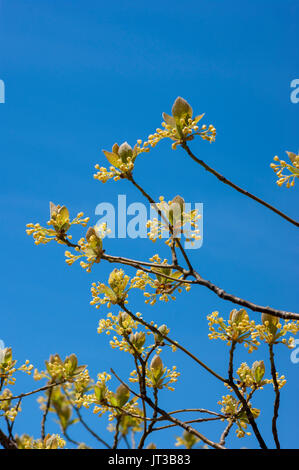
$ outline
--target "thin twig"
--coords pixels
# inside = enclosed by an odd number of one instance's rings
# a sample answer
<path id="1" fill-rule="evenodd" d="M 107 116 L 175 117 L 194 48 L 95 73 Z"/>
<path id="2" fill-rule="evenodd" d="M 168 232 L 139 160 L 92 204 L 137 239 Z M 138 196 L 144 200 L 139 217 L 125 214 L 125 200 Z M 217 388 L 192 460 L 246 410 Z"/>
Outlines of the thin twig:
<path id="1" fill-rule="evenodd" d="M 118 444 L 119 432 L 119 428 L 120 424 L 121 416 L 118 416 L 117 419 L 115 433 L 114 438 L 113 449 L 116 449 Z"/>
<path id="2" fill-rule="evenodd" d="M 0 398 L 0 402 L 2 401 L 13 400 L 22 398 L 27 397 L 32 395 L 43 391 L 48 390 L 56 386 L 62 385 L 64 383 L 68 381 L 66 380 L 63 381 L 58 383 L 52 383 L 42 387 L 38 389 L 33 390 L 33 391 L 21 394 L 20 395 L 7 398 Z"/>
<path id="3" fill-rule="evenodd" d="M 229 378 L 227 383 L 233 390 L 242 404 L 247 416 L 249 422 L 258 441 L 261 448 L 263 449 L 267 449 L 265 442 L 261 435 L 249 405 L 244 397 L 235 383 L 233 379 L 233 367 L 234 353 L 236 344 L 233 340 L 230 349 L 229 368 L 228 372 Z"/>
<path id="4" fill-rule="evenodd" d="M 278 414 L 280 402 L 280 392 L 278 383 L 277 378 L 277 374 L 276 370 L 274 357 L 273 344 L 269 344 L 270 361 L 271 365 L 271 373 L 275 392 L 274 411 L 272 421 L 272 432 L 276 446 L 277 449 L 280 449 L 280 444 L 278 436 L 277 425 Z"/>
<path id="5" fill-rule="evenodd" d="M 225 441 L 230 431 L 234 424 L 234 420 L 233 419 L 229 421 L 228 424 L 224 430 L 220 438 L 220 439 L 219 443 L 224 446 L 225 445 Z"/>
<path id="6" fill-rule="evenodd" d="M 41 424 L 41 437 L 43 441 L 45 437 L 45 424 L 47 416 L 49 411 L 51 401 L 52 391 L 53 393 L 53 388 L 50 388 L 48 392 L 48 398 L 45 410 L 44 411 Z"/>
<path id="7" fill-rule="evenodd" d="M 207 422 L 220 420 L 222 418 L 218 417 L 214 417 L 212 418 L 201 418 L 185 421 L 186 424 L 197 423 Z M 164 426 L 153 428 L 152 432 L 153 431 L 157 431 L 162 430 L 169 428 L 179 426 L 176 424 L 172 424 Z M 220 445 L 225 445 L 221 443 L 220 441 Z"/>
<path id="8" fill-rule="evenodd" d="M 182 147 L 194 161 L 201 165 L 206 170 L 218 178 L 222 182 L 228 185 L 239 192 L 271 210 L 272 211 L 283 218 L 297 227 L 299 227 L 299 222 L 293 219 L 274 207 L 274 206 L 266 202 L 260 198 L 247 191 L 243 189 L 226 178 L 217 171 L 212 168 L 208 165 L 202 160 L 196 157 L 184 141 L 181 145 Z"/>

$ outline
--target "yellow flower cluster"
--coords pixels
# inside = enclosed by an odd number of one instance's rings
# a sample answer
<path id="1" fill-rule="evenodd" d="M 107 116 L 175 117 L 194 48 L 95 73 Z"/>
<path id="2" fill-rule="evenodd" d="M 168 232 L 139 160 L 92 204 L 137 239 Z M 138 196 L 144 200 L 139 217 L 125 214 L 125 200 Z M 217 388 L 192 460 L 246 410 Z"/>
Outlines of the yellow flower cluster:
<path id="1" fill-rule="evenodd" d="M 187 141 L 193 140 L 194 136 L 198 135 L 204 140 L 211 142 L 215 141 L 216 133 L 216 129 L 210 124 L 208 128 L 205 124 L 199 129 L 198 122 L 203 118 L 204 114 L 192 118 L 193 110 L 187 101 L 180 97 L 178 97 L 175 101 L 172 108 L 172 114 L 171 116 L 165 113 L 163 115 L 164 122 L 162 124 L 163 129 L 158 128 L 154 134 L 149 135 L 148 139 L 144 144 L 144 146 L 149 145 L 154 148 L 163 138 L 169 138 L 175 141 L 172 145 L 173 149 Z"/>
<path id="2" fill-rule="evenodd" d="M 176 366 L 174 366 L 170 369 L 164 366 L 159 354 L 156 354 L 151 361 L 150 366 L 146 368 L 146 385 L 147 387 L 160 389 L 165 388 L 171 391 L 174 391 L 174 388 L 170 385 L 176 383 L 180 374 L 177 370 Z M 137 370 L 131 372 L 130 382 L 135 383 L 139 382 L 138 376 L 141 373 L 141 369 L 139 366 L 139 374 Z M 160 353 L 160 349 L 156 349 L 156 353 Z"/>
<path id="3" fill-rule="evenodd" d="M 128 294 L 128 290 L 125 290 L 130 279 L 124 272 L 122 269 L 114 269 L 111 273 L 108 280 L 109 287 L 102 283 L 93 283 L 91 289 L 93 299 L 89 304 L 94 305 L 98 308 L 102 305 L 107 304 L 107 307 L 110 308 L 112 304 L 127 303 L 126 299 Z M 104 293 L 104 297 L 100 296 Z"/>
<path id="4" fill-rule="evenodd" d="M 110 342 L 110 346 L 114 349 L 118 348 L 121 351 L 125 351 L 133 354 L 137 351 L 140 355 L 148 346 L 144 346 L 146 339 L 146 335 L 152 334 L 148 330 L 145 335 L 144 331 L 137 331 L 137 330 L 141 324 L 135 321 L 125 312 L 119 312 L 118 316 L 109 312 L 106 319 L 100 319 L 98 329 L 98 333 L 100 334 L 104 332 L 109 336 L 112 332 L 116 333 Z"/>
<path id="5" fill-rule="evenodd" d="M 21 406 L 20 405 L 17 407 L 11 406 L 12 401 L 11 403 L 10 397 L 12 397 L 13 393 L 8 389 L 4 389 L 1 395 L 0 396 L 0 409 L 3 413 L 4 414 L 0 416 L 3 416 L 9 420 L 13 422 L 15 419 L 17 415 L 21 410 Z"/>
<path id="6" fill-rule="evenodd" d="M 237 373 L 240 379 L 240 383 L 237 385 L 243 390 L 245 386 L 254 390 L 258 389 L 263 389 L 264 385 L 272 383 L 272 379 L 263 379 L 265 372 L 265 366 L 263 361 L 255 361 L 250 369 L 246 362 L 241 364 L 241 365 L 237 371 Z"/>
<path id="7" fill-rule="evenodd" d="M 30 375 L 34 367 L 27 359 L 24 364 L 19 367 L 16 367 L 17 361 L 13 359 L 12 354 L 12 348 L 8 348 L 0 349 L 0 378 L 1 386 L 14 385 L 16 381 L 16 377 L 14 377 L 15 372 L 19 371 Z"/>
<path id="8" fill-rule="evenodd" d="M 167 302 L 170 300 L 177 300 L 173 292 L 181 293 L 183 287 L 187 292 L 191 289 L 190 284 L 183 282 L 180 278 L 182 277 L 182 273 L 165 267 L 166 268 L 151 268 L 157 279 L 154 279 L 147 273 L 141 270 L 137 270 L 136 275 L 132 278 L 131 283 L 132 288 L 137 288 L 141 290 L 145 290 L 147 286 L 153 288 L 155 292 L 144 292 L 144 296 L 146 297 L 145 303 L 154 306 L 157 300 Z"/>
<path id="9" fill-rule="evenodd" d="M 110 229 L 107 228 L 107 224 L 103 222 L 103 224 L 90 227 L 87 231 L 85 238 L 81 238 L 78 242 L 78 246 L 75 247 L 75 251 L 80 253 L 78 256 L 68 251 L 65 252 L 66 259 L 66 263 L 70 266 L 76 261 L 82 257 L 86 258 L 86 261 L 81 260 L 80 264 L 83 269 L 86 269 L 87 272 L 90 272 L 92 267 L 94 263 L 99 263 L 101 259 L 103 252 L 103 244 L 102 240 L 104 239 L 106 235 L 110 233 Z"/>
<path id="10" fill-rule="evenodd" d="M 154 242 L 158 239 L 163 239 L 161 238 L 170 237 L 164 242 L 170 247 L 173 242 L 173 237 L 177 238 L 181 238 L 182 235 L 193 244 L 195 240 L 199 240 L 201 238 L 199 234 L 198 224 L 197 222 L 201 217 L 197 210 L 193 210 L 186 212 L 184 210 L 185 203 L 184 199 L 177 195 L 172 201 L 165 202 L 163 195 L 159 197 L 160 202 L 156 204 L 157 208 L 160 210 L 164 217 L 169 223 L 162 219 L 155 218 L 148 220 L 146 225 L 149 230 L 147 234 L 150 240 Z M 169 224 L 172 226 L 173 234 L 169 237 Z"/>
<path id="11" fill-rule="evenodd" d="M 262 340 L 269 344 L 274 344 L 281 343 L 286 345 L 290 349 L 294 348 L 294 337 L 290 336 L 288 340 L 284 337 L 291 332 L 294 336 L 298 333 L 299 329 L 299 321 L 282 320 L 279 318 L 272 315 L 266 314 L 262 314 L 262 324 L 256 326 L 256 331 L 253 335 L 254 338 L 258 337 Z"/>
<path id="12" fill-rule="evenodd" d="M 96 174 L 94 174 L 94 178 L 104 183 L 113 178 L 115 182 L 122 178 L 128 178 L 131 174 L 133 170 L 136 157 L 140 154 L 144 152 L 148 152 L 149 148 L 144 144 L 142 146 L 142 140 L 138 140 L 136 145 L 132 148 L 127 142 L 125 142 L 119 146 L 117 143 L 113 145 L 111 153 L 110 151 L 103 150 L 104 154 L 111 165 L 108 169 L 97 164 L 95 165 L 95 169 L 98 170 Z"/>
<path id="13" fill-rule="evenodd" d="M 43 440 L 42 439 L 34 440 L 34 438 L 26 434 L 21 435 L 23 436 L 16 436 L 16 442 L 19 449 L 53 449 L 64 448 L 66 444 L 65 440 L 61 438 L 58 434 L 47 434 Z"/>
<path id="14" fill-rule="evenodd" d="M 296 155 L 295 153 L 286 151 L 291 163 L 287 163 L 286 161 L 280 160 L 278 156 L 274 156 L 274 161 L 279 163 L 271 163 L 270 166 L 274 171 L 278 177 L 277 184 L 279 187 L 286 183 L 287 188 L 294 186 L 296 178 L 299 178 L 299 154 Z M 288 170 L 289 173 L 283 174 L 283 170 Z"/>
<path id="15" fill-rule="evenodd" d="M 69 211 L 65 206 L 55 205 L 50 201 L 50 219 L 47 223 L 48 225 L 53 227 L 52 229 L 43 227 L 38 223 L 34 224 L 30 223 L 26 225 L 27 229 L 26 231 L 28 235 L 33 235 L 34 240 L 36 245 L 42 244 L 46 244 L 55 239 L 58 243 L 64 244 L 66 240 L 71 240 L 72 236 L 67 236 L 67 232 L 72 225 L 82 225 L 84 228 L 87 224 L 90 218 L 83 218 L 84 214 L 81 211 L 71 222 L 70 220 Z"/>
<path id="16" fill-rule="evenodd" d="M 237 437 L 242 438 L 246 435 L 250 437 L 251 433 L 246 431 L 249 423 L 246 413 L 243 409 L 243 405 L 234 397 L 230 395 L 222 396 L 222 401 L 217 402 L 221 407 L 221 412 L 227 416 L 227 420 L 230 422 L 233 420 L 237 425 L 236 433 Z M 256 408 L 253 408 L 250 402 L 248 402 L 248 407 L 249 407 L 255 420 L 260 414 L 260 410 Z"/>
<path id="17" fill-rule="evenodd" d="M 35 370 L 34 375 L 34 380 L 40 380 L 45 378 L 49 379 L 52 383 L 57 382 L 57 383 L 62 382 L 68 381 L 72 382 L 75 381 L 80 382 L 81 379 L 86 381 L 86 377 L 84 374 L 86 367 L 85 365 L 79 366 L 78 364 L 78 360 L 75 354 L 70 354 L 72 355 L 66 357 L 64 361 L 63 361 L 58 354 L 50 355 L 49 361 L 45 361 L 46 367 L 46 371 L 39 372 L 38 370 Z"/>
<path id="18" fill-rule="evenodd" d="M 250 320 L 246 310 L 243 309 L 239 310 L 235 309 L 231 311 L 229 320 L 225 321 L 222 317 L 219 317 L 219 313 L 217 311 L 208 316 L 210 334 L 207 336 L 211 339 L 220 339 L 227 342 L 229 346 L 233 341 L 239 343 L 243 343 L 245 347 L 248 347 L 248 352 L 250 353 L 254 350 L 256 350 L 260 343 L 257 340 L 254 334 L 256 326 L 254 320 Z"/>

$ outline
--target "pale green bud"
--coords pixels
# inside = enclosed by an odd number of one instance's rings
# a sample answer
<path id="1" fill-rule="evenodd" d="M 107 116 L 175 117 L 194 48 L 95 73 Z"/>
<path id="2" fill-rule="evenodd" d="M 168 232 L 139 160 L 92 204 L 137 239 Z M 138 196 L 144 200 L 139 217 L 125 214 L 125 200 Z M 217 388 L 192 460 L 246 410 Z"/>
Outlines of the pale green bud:
<path id="1" fill-rule="evenodd" d="M 119 147 L 118 152 L 118 154 L 121 159 L 124 163 L 126 163 L 128 158 L 133 156 L 133 151 L 131 146 L 126 142 L 125 142 Z"/>
<path id="2" fill-rule="evenodd" d="M 158 330 L 161 334 L 161 335 L 157 334 L 155 334 L 155 342 L 158 344 L 164 341 L 162 340 L 164 339 L 162 335 L 168 335 L 168 329 L 166 325 L 164 324 L 158 328 Z"/>
<path id="3" fill-rule="evenodd" d="M 174 118 L 175 118 L 177 122 L 181 120 L 181 119 L 185 120 L 189 118 L 192 118 L 193 112 L 192 108 L 186 100 L 180 97 L 178 97 L 175 101 L 172 108 L 172 114 Z"/>
<path id="4" fill-rule="evenodd" d="M 137 350 L 140 350 L 143 346 L 145 342 L 146 338 L 145 333 L 143 332 L 135 332 L 137 333 L 132 333 L 130 336 L 130 341 Z"/>
<path id="5" fill-rule="evenodd" d="M 234 324 L 238 325 L 247 315 L 247 313 L 245 309 L 239 309 L 241 310 L 234 309 L 230 312 L 230 316 L 229 318 L 233 324 Z"/>
<path id="6" fill-rule="evenodd" d="M 256 383 L 258 383 L 263 379 L 265 372 L 265 365 L 263 361 L 262 360 L 260 361 L 255 361 L 252 366 L 251 371 L 254 379 Z"/>
<path id="7" fill-rule="evenodd" d="M 155 355 L 152 360 L 150 365 L 150 369 L 155 373 L 161 372 L 161 371 L 163 368 L 163 363 L 159 355 Z"/>
<path id="8" fill-rule="evenodd" d="M 115 395 L 119 408 L 120 407 L 124 406 L 128 401 L 130 396 L 130 392 L 126 386 L 122 384 L 117 388 Z"/>
<path id="9" fill-rule="evenodd" d="M 277 326 L 279 322 L 279 318 L 269 314 L 265 313 L 263 313 L 261 319 L 262 319 L 262 323 L 266 326 L 266 324 L 268 329 L 272 335 L 275 335 L 277 331 Z"/>

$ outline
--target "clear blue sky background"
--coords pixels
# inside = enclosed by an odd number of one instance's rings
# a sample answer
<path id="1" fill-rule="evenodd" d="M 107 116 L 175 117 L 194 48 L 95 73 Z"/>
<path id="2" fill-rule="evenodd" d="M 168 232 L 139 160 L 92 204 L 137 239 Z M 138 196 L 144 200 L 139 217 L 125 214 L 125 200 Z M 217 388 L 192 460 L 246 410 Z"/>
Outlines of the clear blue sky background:
<path id="1" fill-rule="evenodd" d="M 283 156 L 285 150 L 298 151 L 298 106 L 290 101 L 290 81 L 298 77 L 298 2 L 294 0 L 231 1 L 147 2 L 142 0 L 121 2 L 48 0 L 36 1 L 1 0 L 0 5 L 0 77 L 6 83 L 6 103 L 0 106 L 2 280 L 0 337 L 21 362 L 28 357 L 40 370 L 51 352 L 66 355 L 76 351 L 82 364 L 88 364 L 92 376 L 113 366 L 124 379 L 129 369 L 122 355 L 110 349 L 106 337 L 96 335 L 97 324 L 101 313 L 89 305 L 91 282 L 106 279 L 112 267 L 103 262 L 89 275 L 77 265 L 70 268 L 64 263 L 64 248 L 53 245 L 35 247 L 25 232 L 26 222 L 47 222 L 49 200 L 67 205 L 74 215 L 82 209 L 96 223 L 95 206 L 102 201 L 116 202 L 118 194 L 126 194 L 129 202 L 143 200 L 127 182 L 101 184 L 92 179 L 94 164 L 106 160 L 100 150 L 125 140 L 133 144 L 139 138 L 145 138 L 161 124 L 161 111 L 170 111 L 173 100 L 179 95 L 189 100 L 197 114 L 205 112 L 205 124 L 213 123 L 217 129 L 217 141 L 211 145 L 200 140 L 191 144 L 195 153 L 237 183 L 277 206 L 294 218 L 298 218 L 298 187 L 288 190 L 275 185 L 275 173 L 268 167 L 274 155 Z M 200 273 L 228 291 L 257 303 L 298 312 L 298 236 L 293 225 L 222 184 L 186 157 L 182 150 L 172 151 L 168 140 L 137 161 L 134 177 L 156 198 L 162 194 L 168 199 L 179 193 L 188 201 L 204 202 L 204 242 L 202 248 L 189 254 Z M 178 298 L 177 302 L 148 307 L 144 305 L 142 295 L 134 295 L 134 309 L 143 312 L 145 318 L 168 324 L 174 336 L 223 375 L 227 365 L 226 345 L 208 340 L 206 315 L 217 309 L 226 317 L 234 306 L 202 287 Z M 176 363 L 182 374 L 176 393 L 162 392 L 160 403 L 169 410 L 184 406 L 218 409 L 217 401 L 227 390 L 178 351 L 164 356 L 169 367 Z M 287 375 L 288 383 L 282 394 L 279 427 L 282 446 L 298 448 L 298 366 L 291 363 L 289 349 L 279 346 L 277 350 L 278 371 Z M 164 254 L 164 248 L 141 240 L 108 240 L 105 248 L 112 254 L 145 259 L 158 250 Z M 33 398 L 23 403 L 23 411 L 14 429 L 40 437 L 40 416 Z M 257 394 L 254 404 L 264 409 L 259 421 L 265 440 L 272 447 L 271 426 L 273 391 L 270 387 Z M 174 429 L 152 438 L 160 447 L 171 446 L 179 432 Z M 218 440 L 223 425 L 208 424 L 199 428 L 212 439 Z M 71 436 L 92 445 L 97 444 L 76 424 Z M 239 440 L 232 433 L 227 445 L 256 447 L 255 439 Z M 240 348 L 237 363 L 263 358 L 264 350 L 250 356 Z M 107 422 L 91 416 L 92 426 L 104 434 Z M 32 389 L 31 378 L 21 379 L 17 391 Z M 57 430 L 51 415 L 47 429 L 52 432 Z M 259 320 L 259 314 L 251 313 L 252 318 Z"/>

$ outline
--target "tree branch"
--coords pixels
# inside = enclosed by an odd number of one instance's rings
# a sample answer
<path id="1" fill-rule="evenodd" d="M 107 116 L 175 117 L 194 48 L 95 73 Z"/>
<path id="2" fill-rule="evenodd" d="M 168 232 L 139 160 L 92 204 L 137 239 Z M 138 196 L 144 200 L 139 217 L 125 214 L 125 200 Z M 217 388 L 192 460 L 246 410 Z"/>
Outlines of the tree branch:
<path id="1" fill-rule="evenodd" d="M 201 165 L 203 168 L 218 178 L 222 182 L 228 185 L 239 192 L 271 210 L 272 211 L 297 227 L 299 227 L 299 222 L 293 219 L 260 198 L 243 189 L 232 182 L 226 178 L 218 172 L 209 166 L 202 160 L 196 157 L 193 153 L 188 146 L 186 142 L 183 142 L 181 145 L 182 147 L 194 161 Z"/>
<path id="2" fill-rule="evenodd" d="M 280 449 L 280 444 L 278 436 L 277 425 L 278 414 L 280 402 L 280 393 L 279 386 L 277 380 L 277 374 L 276 370 L 274 357 L 273 344 L 269 344 L 270 361 L 271 365 L 271 372 L 275 394 L 274 411 L 272 421 L 272 431 L 274 439 L 276 446 L 277 449 Z"/>

